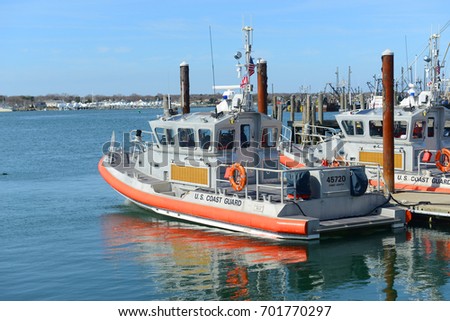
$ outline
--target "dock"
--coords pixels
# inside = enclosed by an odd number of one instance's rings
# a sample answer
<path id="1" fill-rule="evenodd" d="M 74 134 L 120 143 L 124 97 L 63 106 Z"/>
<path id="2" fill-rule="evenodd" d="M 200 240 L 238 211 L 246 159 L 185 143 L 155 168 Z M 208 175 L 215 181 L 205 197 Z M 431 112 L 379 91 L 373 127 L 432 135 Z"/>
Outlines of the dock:
<path id="1" fill-rule="evenodd" d="M 406 191 L 393 193 L 391 203 L 408 207 L 412 213 L 414 217 L 418 215 L 423 216 L 428 216 L 431 218 L 437 218 L 450 219 L 450 194 L 434 193 L 430 193 Z"/>

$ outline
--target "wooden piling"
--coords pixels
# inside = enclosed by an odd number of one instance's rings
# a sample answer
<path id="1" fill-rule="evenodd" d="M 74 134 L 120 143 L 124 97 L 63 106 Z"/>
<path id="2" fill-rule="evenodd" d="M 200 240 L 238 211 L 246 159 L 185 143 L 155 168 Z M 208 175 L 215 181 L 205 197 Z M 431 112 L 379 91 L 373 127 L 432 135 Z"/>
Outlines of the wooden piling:
<path id="1" fill-rule="evenodd" d="M 323 93 L 319 93 L 318 96 L 318 121 L 320 125 L 323 125 Z"/>
<path id="2" fill-rule="evenodd" d="M 311 95 L 308 94 L 307 97 L 307 105 L 309 105 L 310 115 L 310 123 L 311 125 L 315 125 L 316 121 L 316 109 L 315 104 L 312 103 L 312 100 Z"/>
<path id="3" fill-rule="evenodd" d="M 272 98 L 272 116 L 274 119 L 278 119 L 278 109 L 277 100 L 277 96 L 273 95 Z"/>
<path id="4" fill-rule="evenodd" d="M 290 110 L 291 136 L 291 141 L 295 143 L 296 143 L 295 130 L 294 124 L 295 118 L 296 105 L 295 98 L 296 100 L 295 95 L 291 95 L 290 100 Z"/>
<path id="5" fill-rule="evenodd" d="M 293 122 L 295 119 L 296 104 L 295 101 L 295 95 L 291 95 L 290 102 L 290 120 Z"/>
<path id="6" fill-rule="evenodd" d="M 258 64 L 257 78 L 258 90 L 258 110 L 259 112 L 267 115 L 267 63 L 265 60 L 261 59 Z"/>
<path id="7" fill-rule="evenodd" d="M 180 95 L 182 112 L 184 114 L 190 113 L 190 109 L 189 82 L 189 64 L 183 61 L 180 65 L 180 83 L 181 97 Z"/>
<path id="8" fill-rule="evenodd" d="M 365 109 L 364 94 L 360 94 L 359 96 L 360 108 L 361 109 Z"/>
<path id="9" fill-rule="evenodd" d="M 283 108 L 281 104 L 279 106 L 278 103 L 277 97 L 274 99 L 276 99 L 275 103 L 277 106 L 277 118 L 281 123 L 283 120 Z"/>
<path id="10" fill-rule="evenodd" d="M 307 121 L 308 115 L 308 111 L 306 107 L 307 106 L 302 106 L 302 121 L 304 125 Z"/>
<path id="11" fill-rule="evenodd" d="M 163 105 L 164 116 L 169 117 L 170 117 L 170 113 L 169 111 L 170 105 L 169 107 L 168 97 L 167 95 L 163 95 L 163 103 L 162 107 Z"/>
<path id="12" fill-rule="evenodd" d="M 393 134 L 394 124 L 394 53 L 389 50 L 385 50 L 382 55 L 382 74 L 383 96 L 383 175 L 385 183 L 385 194 L 395 192 L 394 177 L 394 138 Z"/>
<path id="13" fill-rule="evenodd" d="M 309 95 L 307 95 L 306 98 L 304 108 L 306 112 L 306 116 L 304 120 L 302 121 L 306 124 L 310 124 L 311 122 L 311 108 L 310 99 L 308 99 Z"/>

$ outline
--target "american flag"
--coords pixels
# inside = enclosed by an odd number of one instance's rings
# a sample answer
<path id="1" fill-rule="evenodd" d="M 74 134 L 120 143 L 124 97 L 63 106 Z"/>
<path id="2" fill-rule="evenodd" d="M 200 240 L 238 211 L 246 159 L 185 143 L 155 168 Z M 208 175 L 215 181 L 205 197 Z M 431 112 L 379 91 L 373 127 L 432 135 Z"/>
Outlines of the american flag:
<path id="1" fill-rule="evenodd" d="M 437 65 L 435 68 L 435 71 L 438 76 L 440 73 L 440 68 L 441 70 L 440 65 L 438 60 Z"/>
<path id="2" fill-rule="evenodd" d="M 252 57 L 250 57 L 249 65 L 248 66 L 248 70 L 249 76 L 253 75 L 254 73 L 255 67 Z"/>
<path id="3" fill-rule="evenodd" d="M 248 77 L 246 76 L 244 76 L 241 81 L 240 87 L 243 88 L 248 84 Z"/>

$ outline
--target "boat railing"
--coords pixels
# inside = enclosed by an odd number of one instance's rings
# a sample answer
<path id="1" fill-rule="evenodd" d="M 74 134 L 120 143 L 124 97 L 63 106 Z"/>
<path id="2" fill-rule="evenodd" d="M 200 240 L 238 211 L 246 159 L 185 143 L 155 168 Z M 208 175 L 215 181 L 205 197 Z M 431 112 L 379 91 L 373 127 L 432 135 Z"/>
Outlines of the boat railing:
<path id="1" fill-rule="evenodd" d="M 245 198 L 254 198 L 258 200 L 261 199 L 271 201 L 278 200 L 282 203 L 289 201 L 302 201 L 296 194 L 298 181 L 295 174 L 308 171 L 311 172 L 315 171 L 320 172 L 319 176 L 323 176 L 322 172 L 334 170 L 332 167 L 319 167 L 315 168 L 311 167 L 307 167 L 292 169 L 273 169 L 244 166 L 247 176 L 254 175 L 254 182 L 246 184 L 240 193 L 244 192 Z M 221 178 L 226 169 L 231 165 L 226 164 L 222 164 L 217 167 L 216 171 L 217 182 L 215 189 L 215 194 L 223 194 L 223 191 L 230 187 L 230 183 L 229 179 Z M 294 191 L 293 195 L 288 195 L 288 189 Z M 352 166 L 352 168 L 359 167 L 365 168 L 362 164 L 356 166 Z M 263 179 L 264 175 L 272 177 L 269 179 Z M 348 166 L 343 166 L 339 168 L 348 168 Z M 240 195 L 237 191 L 234 195 Z"/>
<path id="2" fill-rule="evenodd" d="M 138 130 L 135 129 L 130 131 L 130 137 L 134 137 L 133 138 L 130 143 L 141 144 L 147 148 L 157 142 L 155 135 L 152 131 L 140 130 L 141 135 L 139 136 L 136 135 L 138 131 Z"/>
<path id="3" fill-rule="evenodd" d="M 254 174 L 255 178 L 255 183 L 247 183 L 241 192 L 243 192 L 246 198 L 252 198 L 251 193 L 255 193 L 254 198 L 259 199 L 261 197 L 269 200 L 278 195 L 282 204 L 287 197 L 287 189 L 288 187 L 286 173 L 292 173 L 299 171 L 304 171 L 304 169 L 296 170 L 284 170 L 252 167 L 244 166 L 247 177 Z M 222 164 L 217 167 L 217 182 L 215 190 L 216 194 L 219 194 L 222 189 L 230 186 L 230 182 L 229 179 L 221 178 L 221 168 L 226 168 L 230 165 Z M 261 173 L 271 174 L 272 178 L 271 180 L 272 184 L 261 182 Z M 296 188 L 296 182 L 294 182 L 293 188 Z"/>
<path id="4" fill-rule="evenodd" d="M 154 144 L 157 142 L 155 135 L 152 131 L 140 130 L 131 130 L 128 134 L 129 136 L 129 142 L 131 145 L 131 150 L 129 150 L 132 160 L 136 161 L 138 155 L 147 150 Z M 138 131 L 141 133 L 138 135 Z"/>
<path id="5" fill-rule="evenodd" d="M 327 141 L 331 139 L 335 136 L 340 135 L 340 130 L 335 128 L 318 125 L 305 124 L 303 128 L 305 130 L 295 134 L 301 139 L 295 141 L 300 141 L 305 144 L 314 144 L 321 143 Z"/>
<path id="6" fill-rule="evenodd" d="M 288 127 L 283 125 L 282 127 L 282 131 L 280 137 L 280 144 L 279 149 L 282 150 L 286 150 L 289 152 L 293 151 L 292 150 L 292 130 Z"/>
<path id="7" fill-rule="evenodd" d="M 437 150 L 423 150 L 418 153 L 417 160 L 417 175 L 421 175 L 423 170 L 426 169 L 432 168 L 436 168 L 436 162 L 435 162 L 433 157 L 430 156 L 435 155 L 439 151 Z M 430 153 L 432 154 L 427 154 Z"/>

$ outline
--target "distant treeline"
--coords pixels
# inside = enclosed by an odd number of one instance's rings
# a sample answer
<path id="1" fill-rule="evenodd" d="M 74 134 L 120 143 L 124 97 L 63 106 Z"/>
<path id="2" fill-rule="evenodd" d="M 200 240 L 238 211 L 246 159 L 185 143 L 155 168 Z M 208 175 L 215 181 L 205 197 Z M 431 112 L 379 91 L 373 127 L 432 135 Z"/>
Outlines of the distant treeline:
<path id="1" fill-rule="evenodd" d="M 158 93 L 157 95 L 141 95 L 139 94 L 123 95 L 118 94 L 114 95 L 89 95 L 83 96 L 67 94 L 50 94 L 35 96 L 28 95 L 8 96 L 0 95 L 0 103 L 12 107 L 20 109 L 33 107 L 38 105 L 43 102 L 56 101 L 86 103 L 101 101 L 121 101 L 134 102 L 142 100 L 143 101 L 162 101 L 165 94 Z M 222 95 L 221 91 L 214 94 L 190 94 L 190 99 L 191 103 L 210 104 L 216 104 L 221 101 Z M 275 95 L 289 99 L 291 94 L 287 93 L 281 93 Z M 170 95 L 172 101 L 179 101 L 181 95 Z M 270 93 L 268 98 L 270 103 L 272 96 Z"/>
<path id="2" fill-rule="evenodd" d="M 33 96 L 28 95 L 8 96 L 0 96 L 0 103 L 13 107 L 20 108 L 26 108 L 37 105 L 42 102 L 57 101 L 84 103 L 89 103 L 99 101 L 122 101 L 133 102 L 142 100 L 143 101 L 162 101 L 164 94 L 150 95 L 141 95 L 137 94 L 125 95 L 89 95 L 83 96 L 67 94 L 49 94 L 45 95 Z M 212 95 L 202 94 L 194 94 L 190 96 L 191 101 L 206 102 L 214 103 L 221 99 L 221 94 Z M 178 101 L 180 95 L 171 95 L 171 100 Z"/>

